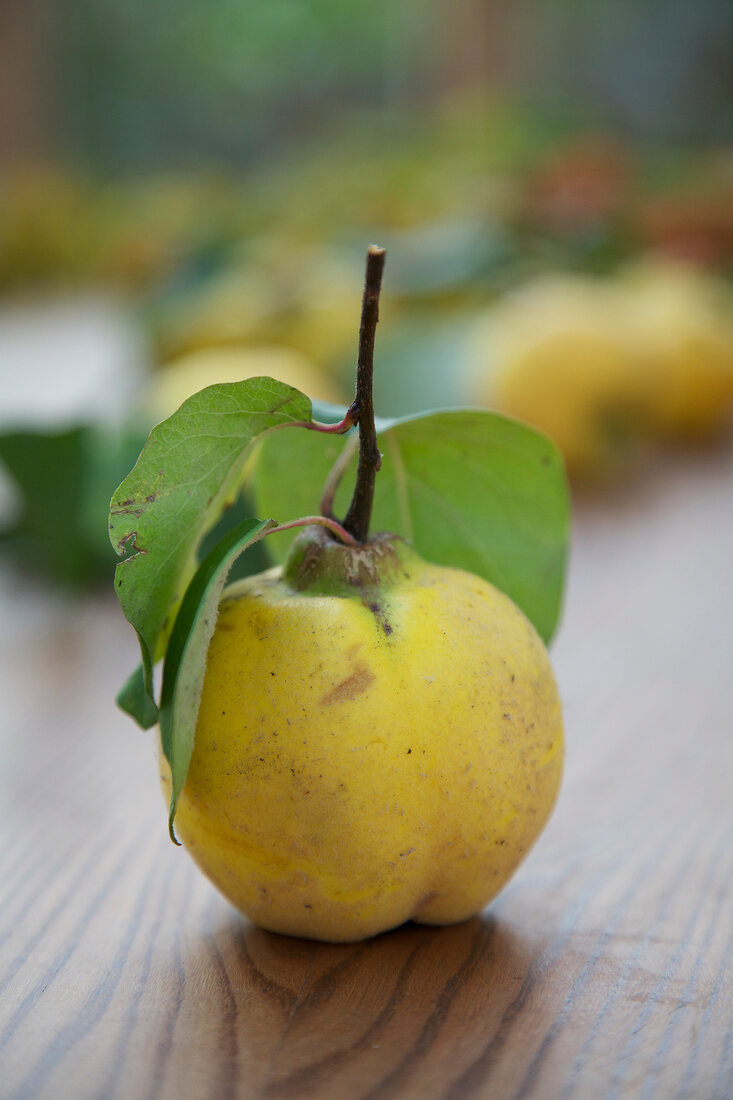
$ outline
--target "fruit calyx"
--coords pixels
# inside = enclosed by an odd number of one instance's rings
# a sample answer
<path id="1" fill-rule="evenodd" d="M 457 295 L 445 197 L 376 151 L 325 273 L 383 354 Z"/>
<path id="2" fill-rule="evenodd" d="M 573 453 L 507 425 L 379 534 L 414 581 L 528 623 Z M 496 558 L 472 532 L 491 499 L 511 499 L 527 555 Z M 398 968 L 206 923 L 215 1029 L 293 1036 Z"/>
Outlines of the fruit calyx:
<path id="1" fill-rule="evenodd" d="M 357 598 L 368 606 L 379 601 L 385 590 L 409 576 L 416 556 L 413 550 L 400 537 L 390 533 L 378 533 L 364 543 L 354 546 L 338 541 L 323 527 L 309 526 L 294 540 L 283 569 L 282 579 L 291 588 L 299 593 Z"/>

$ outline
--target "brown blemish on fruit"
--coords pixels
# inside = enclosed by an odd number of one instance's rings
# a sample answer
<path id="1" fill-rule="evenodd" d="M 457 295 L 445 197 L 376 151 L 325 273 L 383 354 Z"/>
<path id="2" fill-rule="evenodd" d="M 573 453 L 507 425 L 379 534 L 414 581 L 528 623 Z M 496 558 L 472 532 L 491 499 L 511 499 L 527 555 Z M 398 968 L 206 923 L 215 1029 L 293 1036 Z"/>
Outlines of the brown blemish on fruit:
<path id="1" fill-rule="evenodd" d="M 435 890 L 427 893 L 419 899 L 413 911 L 415 915 L 418 914 L 425 908 L 438 898 L 438 894 Z"/>
<path id="2" fill-rule="evenodd" d="M 375 679 L 374 673 L 364 664 L 358 664 L 351 675 L 337 685 L 322 697 L 321 705 L 329 705 L 353 699 L 364 692 Z"/>
<path id="3" fill-rule="evenodd" d="M 393 630 L 392 624 L 388 620 L 384 609 L 378 601 L 373 601 L 369 603 L 363 600 L 364 604 L 373 615 L 376 621 L 384 633 L 388 637 L 392 634 Z"/>

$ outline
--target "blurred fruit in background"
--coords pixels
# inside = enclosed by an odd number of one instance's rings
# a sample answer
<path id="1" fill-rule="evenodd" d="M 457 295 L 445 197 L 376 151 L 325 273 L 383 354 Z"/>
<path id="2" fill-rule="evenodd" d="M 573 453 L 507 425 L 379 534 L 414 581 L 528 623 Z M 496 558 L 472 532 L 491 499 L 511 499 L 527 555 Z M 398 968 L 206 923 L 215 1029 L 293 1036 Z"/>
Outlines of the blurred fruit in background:
<path id="1" fill-rule="evenodd" d="M 89 184 L 82 177 L 56 166 L 26 168 L 3 172 L 0 176 L 0 290 L 32 288 L 42 284 L 67 286 L 84 278 L 89 268 L 89 243 L 84 227 L 85 212 L 92 193 Z"/>
<path id="2" fill-rule="evenodd" d="M 170 416 L 189 396 L 215 383 L 227 383 L 260 376 L 268 376 L 295 387 L 315 399 L 332 404 L 346 403 L 345 394 L 307 357 L 289 347 L 260 345 L 247 347 L 208 348 L 193 352 L 169 363 L 154 375 L 141 403 L 144 414 L 157 422 Z"/>
<path id="3" fill-rule="evenodd" d="M 169 288 L 163 288 L 162 293 L 148 305 L 143 317 L 151 337 L 157 359 L 163 363 L 191 351 L 272 338 L 272 320 L 280 308 L 276 288 L 263 270 L 254 265 L 237 262 L 192 279 L 185 279 Z"/>
<path id="4" fill-rule="evenodd" d="M 577 477 L 604 476 L 622 470 L 641 450 L 644 442 L 657 438 L 699 442 L 718 435 L 730 421 L 733 402 L 733 319 L 729 288 L 719 279 L 689 264 L 648 257 L 607 278 L 560 274 L 538 277 L 504 296 L 478 318 L 467 345 L 473 398 L 534 425 L 553 437 L 564 453 L 569 471 Z"/>
<path id="5" fill-rule="evenodd" d="M 323 247 L 292 251 L 289 259 L 284 246 L 280 268 L 289 270 L 289 292 L 286 296 L 287 306 L 278 318 L 277 329 L 281 341 L 331 370 L 355 363 L 362 293 L 361 275 L 347 251 L 338 252 Z"/>
<path id="6" fill-rule="evenodd" d="M 57 165 L 50 167 L 31 167 L 0 173 L 0 290 L 27 290 L 101 285 L 135 293 L 144 292 L 178 276 L 181 271 L 215 269 L 242 232 L 248 216 L 236 174 L 224 171 L 166 173 L 100 182 L 78 170 L 72 171 Z"/>
<path id="7" fill-rule="evenodd" d="M 624 323 L 623 306 L 618 289 L 612 281 L 580 275 L 557 274 L 538 277 L 504 297 L 478 319 L 469 344 L 474 399 L 542 429 L 560 445 L 571 474 L 600 476 L 617 472 L 631 459 L 650 419 L 654 392 L 652 380 L 640 369 L 638 355 Z"/>
<path id="8" fill-rule="evenodd" d="M 354 355 L 357 342 L 361 287 L 347 251 L 315 246 L 303 246 L 274 234 L 269 240 L 251 239 L 225 265 L 165 289 L 147 310 L 147 319 L 156 354 L 163 362 L 197 349 L 259 343 L 274 343 L 289 347 L 321 364 L 322 368 L 333 371 Z"/>
<path id="9" fill-rule="evenodd" d="M 625 270 L 619 276 L 626 303 L 624 321 L 645 373 L 655 381 L 652 430 L 661 436 L 684 441 L 703 441 L 718 434 L 729 424 L 733 399 L 733 296 L 723 282 L 691 265 L 651 258 Z"/>
<path id="10" fill-rule="evenodd" d="M 206 171 L 170 172 L 116 179 L 95 189 L 94 199 L 87 213 L 88 232 L 94 243 L 93 264 L 89 277 L 131 291 L 144 291 L 178 275 L 181 270 L 194 267 L 205 270 L 218 264 L 242 229 L 246 208 L 239 182 L 233 173 L 218 169 Z"/>

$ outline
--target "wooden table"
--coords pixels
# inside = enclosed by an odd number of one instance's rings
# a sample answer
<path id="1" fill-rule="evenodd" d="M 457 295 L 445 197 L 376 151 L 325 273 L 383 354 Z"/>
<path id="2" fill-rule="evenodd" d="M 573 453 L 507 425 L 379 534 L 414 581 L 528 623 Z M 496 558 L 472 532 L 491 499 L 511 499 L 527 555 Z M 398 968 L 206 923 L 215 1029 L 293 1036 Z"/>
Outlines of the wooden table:
<path id="1" fill-rule="evenodd" d="M 733 729 L 733 450 L 663 461 L 624 491 L 579 503 L 565 621 L 553 654 L 566 709 L 568 756 L 563 792 L 552 822 L 520 872 L 488 912 L 462 925 L 440 930 L 409 926 L 356 946 L 328 946 L 264 934 L 235 913 L 168 840 L 150 733 L 143 734 L 111 706 L 112 695 L 136 656 L 131 632 L 106 596 L 66 605 L 3 576 L 2 758 L 0 883 L 0 1095 L 6 1100 L 298 1098 L 611 1098 L 727 1100 L 733 1095 Z"/>

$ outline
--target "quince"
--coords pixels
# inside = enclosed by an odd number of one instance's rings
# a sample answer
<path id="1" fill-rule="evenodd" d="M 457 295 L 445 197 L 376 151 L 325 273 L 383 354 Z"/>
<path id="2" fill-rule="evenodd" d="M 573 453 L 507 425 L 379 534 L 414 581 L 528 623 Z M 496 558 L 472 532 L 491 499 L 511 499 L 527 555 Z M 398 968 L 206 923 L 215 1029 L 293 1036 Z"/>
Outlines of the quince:
<path id="1" fill-rule="evenodd" d="M 643 369 L 655 386 L 653 427 L 661 436 L 691 441 L 700 440 L 720 433 L 729 422 L 733 397 L 733 329 L 729 291 L 721 281 L 689 264 L 661 259 L 647 259 L 626 270 L 622 277 L 628 297 L 628 330 L 635 342 Z"/>
<path id="2" fill-rule="evenodd" d="M 250 265 L 238 264 L 209 277 L 204 284 L 173 297 L 172 301 L 162 307 L 153 319 L 153 339 L 159 359 L 164 362 L 198 350 L 271 341 L 275 318 L 279 310 L 278 292 L 271 280 L 261 277 Z"/>
<path id="3" fill-rule="evenodd" d="M 335 370 L 351 362 L 354 331 L 353 315 L 361 295 L 361 284 L 355 277 L 352 266 L 335 251 L 324 248 L 304 248 L 299 252 L 289 254 L 289 263 L 296 288 L 288 297 L 287 306 L 278 319 L 276 330 L 278 341 Z M 282 273 L 279 282 L 285 282 Z"/>
<path id="4" fill-rule="evenodd" d="M 561 776 L 563 740 L 560 702 L 546 650 L 532 625 L 508 597 L 472 573 L 426 563 L 396 536 L 378 536 L 354 548 L 335 541 L 319 527 L 298 537 L 286 565 L 234 584 L 225 591 L 208 657 L 192 760 L 177 810 L 176 831 L 199 867 L 235 906 L 266 930 L 335 942 L 357 941 L 412 919 L 433 926 L 461 921 L 480 911 L 508 880 L 543 828 L 556 798 Z M 166 798 L 170 793 L 169 772 L 161 755 Z"/>
<path id="5" fill-rule="evenodd" d="M 291 348 L 264 344 L 250 346 L 203 349 L 180 357 L 159 370 L 153 379 L 145 404 L 159 420 L 168 417 L 192 394 L 212 384 L 238 381 L 264 375 L 270 376 L 324 401 L 336 404 L 342 401 L 343 396 L 312 360 Z"/>
<path id="6" fill-rule="evenodd" d="M 539 277 L 497 303 L 479 320 L 471 342 L 473 396 L 480 402 L 529 423 L 548 434 L 559 445 L 572 475 L 604 475 L 623 465 L 634 451 L 636 441 L 645 434 L 655 390 L 654 380 L 641 370 L 634 344 L 628 337 L 618 290 L 608 281 L 569 274 Z"/>

